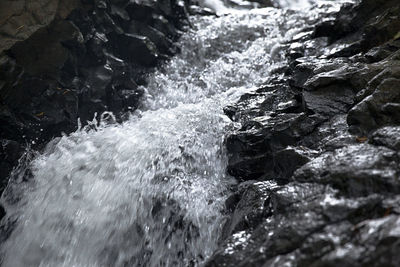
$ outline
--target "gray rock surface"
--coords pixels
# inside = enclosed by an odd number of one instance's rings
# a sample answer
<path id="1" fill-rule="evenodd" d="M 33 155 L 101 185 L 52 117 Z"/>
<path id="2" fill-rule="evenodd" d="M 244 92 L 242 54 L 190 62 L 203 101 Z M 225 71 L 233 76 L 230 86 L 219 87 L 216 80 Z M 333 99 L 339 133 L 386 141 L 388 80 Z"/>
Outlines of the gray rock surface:
<path id="1" fill-rule="evenodd" d="M 230 156 L 228 171 L 240 181 L 239 185 L 227 203 L 228 217 L 220 247 L 208 261 L 207 266 L 398 266 L 400 262 L 398 251 L 400 242 L 399 232 L 400 220 L 398 205 L 400 189 L 399 127 L 400 85 L 398 65 L 399 41 L 399 6 L 397 1 L 360 0 L 355 4 L 345 4 L 337 14 L 328 15 L 315 29 L 313 34 L 300 40 L 293 40 L 295 49 L 288 51 L 289 65 L 284 71 L 286 77 L 271 77 L 268 83 L 251 94 L 244 95 L 237 104 L 225 108 L 226 114 L 233 120 L 241 123 L 242 127 L 227 138 L 227 146 Z M 328 37 L 326 45 L 320 42 L 321 37 Z M 307 47 L 307 42 L 313 42 L 314 48 Z"/>

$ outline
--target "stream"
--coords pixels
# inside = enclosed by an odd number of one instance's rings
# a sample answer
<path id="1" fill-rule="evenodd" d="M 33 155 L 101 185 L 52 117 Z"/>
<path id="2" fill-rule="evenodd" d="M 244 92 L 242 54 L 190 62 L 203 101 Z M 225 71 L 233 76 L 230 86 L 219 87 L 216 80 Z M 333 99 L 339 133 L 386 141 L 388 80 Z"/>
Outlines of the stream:
<path id="1" fill-rule="evenodd" d="M 51 141 L 43 153 L 33 155 L 33 159 L 25 168 L 30 170 L 32 178 L 26 181 L 16 171 L 2 199 L 9 220 L 14 221 L 14 229 L 1 248 L 4 267 L 35 266 L 201 266 L 217 247 L 219 238 L 226 216 L 223 205 L 236 181 L 226 173 L 227 159 L 224 142 L 227 133 L 238 127 L 224 115 L 223 107 L 235 102 L 244 93 L 255 89 L 266 82 L 270 73 L 286 64 L 284 44 L 301 31 L 307 21 L 318 16 L 318 8 L 314 5 L 313 10 L 306 10 L 311 6 L 308 1 L 285 1 L 281 3 L 283 8 L 235 9 L 228 7 L 217 1 L 206 1 L 206 5 L 215 9 L 219 16 L 191 16 L 192 27 L 180 38 L 179 46 L 182 51 L 149 76 L 142 105 L 127 121 L 121 124 L 113 124 L 113 114 L 106 113 L 100 122 L 95 121 L 73 133 Z"/>

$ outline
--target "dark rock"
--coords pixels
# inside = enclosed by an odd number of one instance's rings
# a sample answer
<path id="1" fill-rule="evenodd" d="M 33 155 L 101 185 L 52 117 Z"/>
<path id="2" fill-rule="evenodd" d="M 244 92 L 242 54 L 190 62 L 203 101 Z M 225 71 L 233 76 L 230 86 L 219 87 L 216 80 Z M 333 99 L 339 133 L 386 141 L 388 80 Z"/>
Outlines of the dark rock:
<path id="1" fill-rule="evenodd" d="M 278 255 L 288 253 L 301 244 L 306 237 L 311 233 L 322 227 L 322 219 L 312 208 L 308 207 L 300 212 L 291 212 L 295 210 L 291 208 L 289 203 L 289 207 L 283 212 L 276 212 L 268 213 L 269 218 L 263 221 L 253 230 L 246 230 L 238 232 L 234 234 L 224 242 L 222 246 L 216 252 L 206 266 L 260 266 L 268 259 Z M 301 194 L 295 195 L 301 198 L 310 196 Z M 270 207 L 275 207 L 274 200 L 271 200 Z M 273 194 L 280 195 L 280 188 Z M 288 190 L 296 193 L 296 189 L 292 190 Z M 308 192 L 312 192 L 307 188 Z"/>
<path id="2" fill-rule="evenodd" d="M 156 47 L 152 41 L 148 38 L 144 36 L 137 35 L 131 34 L 124 34 L 120 36 L 113 36 L 113 40 L 116 44 L 118 41 L 118 46 L 117 50 L 121 52 L 121 56 L 128 59 L 130 62 L 139 64 L 146 67 L 153 67 L 156 65 L 158 57 L 159 57 L 159 53 Z"/>
<path id="3" fill-rule="evenodd" d="M 360 132 L 365 134 L 381 126 L 396 124 L 400 122 L 395 115 L 397 110 L 386 105 L 389 103 L 400 103 L 400 92 L 398 88 L 400 80 L 391 78 L 386 79 L 378 86 L 373 94 L 367 97 L 353 108 L 349 113 L 348 120 L 349 125 L 358 128 Z"/>
<path id="4" fill-rule="evenodd" d="M 2 139 L 0 145 L 1 143 L 0 150 L 0 191 L 2 192 L 7 185 L 8 183 L 8 178 L 15 164 L 21 156 L 23 151 L 23 149 L 19 144 L 18 142 L 10 140 L 6 140 Z M 1 215 L 0 218 L 2 217 Z"/>
<path id="5" fill-rule="evenodd" d="M 338 263 L 345 264 L 345 266 L 353 266 L 357 265 L 362 266 L 395 266 L 400 262 L 395 251 L 397 250 L 399 245 L 398 240 L 399 240 L 397 230 L 399 217 L 393 215 L 378 219 L 366 221 L 357 225 L 355 229 L 351 232 L 355 236 L 352 243 L 343 243 L 332 251 L 323 256 L 322 259 L 318 260 L 313 266 L 336 266 Z"/>
<path id="6" fill-rule="evenodd" d="M 372 134 L 371 139 L 371 143 L 376 145 L 385 146 L 394 150 L 399 151 L 400 149 L 400 127 L 393 127 L 387 126 L 389 127 L 384 127 L 377 130 Z"/>
<path id="7" fill-rule="evenodd" d="M 311 149 L 318 150 L 322 149 L 325 151 L 332 151 L 338 148 L 344 147 L 350 144 L 356 144 L 356 139 L 348 131 L 348 126 L 346 120 L 346 115 L 342 114 L 343 115 L 337 115 L 333 117 L 327 121 L 321 124 L 310 134 L 306 136 L 301 140 L 299 144 L 303 146 Z"/>
<path id="8" fill-rule="evenodd" d="M 162 53 L 170 55 L 174 53 L 173 46 L 173 42 L 161 32 L 158 30 L 150 26 L 143 24 L 139 22 L 135 22 L 131 24 L 131 26 L 129 32 L 133 34 L 145 36 L 156 45 L 158 50 Z"/>
<path id="9" fill-rule="evenodd" d="M 325 87 L 323 90 L 314 91 L 310 92 L 306 91 L 303 94 L 304 103 L 306 108 L 314 113 L 319 114 L 325 117 L 328 117 L 333 115 L 346 113 L 352 106 L 354 102 L 354 97 L 355 95 L 352 90 L 349 86 L 345 84 L 337 83 L 337 84 Z"/>
<path id="10" fill-rule="evenodd" d="M 228 151 L 231 155 L 229 162 L 228 171 L 232 175 L 244 180 L 263 178 L 275 178 L 273 154 L 278 151 L 284 149 L 288 146 L 294 145 L 305 135 L 310 134 L 321 120 L 316 117 L 309 117 L 303 113 L 296 114 L 284 113 L 273 117 L 267 116 L 255 118 L 243 124 L 243 128 L 239 132 L 228 137 L 227 141 Z M 279 166 L 275 169 L 279 170 Z"/>
<path id="11" fill-rule="evenodd" d="M 305 148 L 301 147 L 298 148 L 294 147 L 288 147 L 284 149 L 275 153 L 274 156 L 274 171 L 277 176 L 275 179 L 283 180 L 287 180 L 293 175 L 294 171 L 305 164 L 310 161 L 312 156 L 313 152 Z"/>
<path id="12" fill-rule="evenodd" d="M 23 0 L 9 1 L 7 0 L 0 3 L 0 33 L 1 37 L 0 46 L 0 54 L 5 50 L 12 48 L 16 43 L 29 38 L 33 34 L 37 32 L 37 31 L 46 27 L 56 19 L 65 19 L 70 13 L 74 9 L 80 6 L 79 1 L 74 0 L 66 2 L 57 0 L 43 1 L 41 0 L 33 2 Z"/>
<path id="13" fill-rule="evenodd" d="M 223 240 L 233 234 L 246 229 L 254 229 L 258 224 L 262 222 L 263 218 L 268 217 L 271 207 L 269 207 L 269 200 L 272 189 L 278 187 L 272 183 L 262 182 L 256 182 L 248 181 L 250 182 L 241 184 L 237 194 L 239 199 L 235 206 L 234 211 L 230 218 L 224 226 L 223 232 L 220 238 Z"/>
<path id="14" fill-rule="evenodd" d="M 335 191 L 326 187 L 310 183 L 301 184 L 294 183 L 279 187 L 271 188 L 266 195 L 269 203 L 269 211 L 262 222 L 234 234 L 224 242 L 205 266 L 280 266 L 290 264 L 301 266 L 324 266 L 326 255 L 333 254 L 344 246 L 361 246 L 359 231 L 363 225 L 375 220 L 379 221 L 386 214 L 385 207 L 380 196 L 374 195 L 357 199 L 336 198 Z M 364 230 L 364 236 L 374 236 L 373 231 Z M 349 256 L 360 256 L 354 251 L 349 251 Z M 366 262 L 373 257 L 365 255 L 362 259 Z M 373 247 L 377 246 L 383 249 L 385 245 L 374 244 Z M 345 258 L 339 257 L 338 262 L 346 261 Z M 242 210 L 243 206 L 236 208 Z"/>
<path id="15" fill-rule="evenodd" d="M 399 7 L 396 0 L 382 1 L 362 0 L 352 4 L 345 4 L 333 19 L 328 13 L 310 36 L 306 30 L 287 45 L 288 67 L 278 70 L 274 74 L 284 73 L 285 77 L 277 81 L 272 78 L 263 86 L 242 96 L 239 102 L 224 109 L 225 113 L 242 127 L 228 137 L 226 143 L 229 154 L 228 172 L 239 180 L 239 184 L 233 193 L 228 213 L 229 217 L 219 247 L 205 266 L 397 266 L 400 261 L 397 251 L 400 243 L 398 235 L 400 209 L 398 203 L 400 191 L 399 146 L 400 101 L 399 96 L 400 75 L 398 64 L 400 57 L 399 28 Z M 257 183 L 243 180 L 258 179 Z M 316 38 L 312 44 L 310 38 Z"/>
<path id="16" fill-rule="evenodd" d="M 308 163 L 295 172 L 294 180 L 308 182 L 312 181 L 318 183 L 329 184 L 341 191 L 343 194 L 355 196 L 364 196 L 373 193 L 383 193 L 387 194 L 391 193 L 395 194 L 399 192 L 400 184 L 397 178 L 399 174 L 397 153 L 384 147 L 377 147 L 368 144 L 352 145 L 335 151 L 331 153 L 326 153 Z"/>
<path id="17" fill-rule="evenodd" d="M 361 52 L 366 52 L 373 47 L 383 44 L 390 40 L 394 39 L 400 26 L 400 18 L 398 17 L 399 9 L 396 0 L 391 0 L 387 1 L 383 0 L 363 0 L 352 4 L 344 5 L 339 13 L 337 14 L 336 19 L 333 23 L 323 23 L 315 29 L 315 37 L 325 36 L 329 37 L 331 43 L 338 41 L 346 46 L 345 47 L 331 55 L 335 57 L 348 57 Z"/>

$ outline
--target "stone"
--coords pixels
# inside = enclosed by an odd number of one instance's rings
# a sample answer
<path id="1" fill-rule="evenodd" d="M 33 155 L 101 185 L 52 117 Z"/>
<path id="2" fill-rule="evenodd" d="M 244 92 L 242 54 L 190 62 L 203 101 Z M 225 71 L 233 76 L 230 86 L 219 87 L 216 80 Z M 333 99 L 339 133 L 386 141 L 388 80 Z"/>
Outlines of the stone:
<path id="1" fill-rule="evenodd" d="M 239 185 L 234 188 L 226 211 L 228 218 L 219 247 L 207 262 L 207 266 L 398 266 L 400 259 L 397 252 L 399 244 L 398 232 L 400 183 L 399 178 L 399 130 L 400 104 L 398 93 L 400 74 L 398 67 L 400 46 L 398 37 L 399 7 L 395 0 L 384 1 L 362 0 L 351 4 L 345 4 L 337 14 L 324 16 L 317 28 L 312 26 L 306 29 L 287 44 L 288 66 L 278 70 L 271 75 L 285 75 L 277 83 L 272 77 L 262 86 L 242 96 L 238 102 L 225 108 L 225 112 L 239 127 L 227 137 L 226 145 L 229 153 L 228 172 L 238 180 Z M 306 33 L 313 28 L 313 34 Z"/>
<path id="2" fill-rule="evenodd" d="M 388 127 L 383 127 L 379 129 L 372 133 L 370 142 L 373 144 L 381 146 L 385 146 L 394 150 L 399 151 L 400 149 L 400 127 L 386 126 Z"/>
<path id="3" fill-rule="evenodd" d="M 367 144 L 360 144 L 356 145 L 351 145 L 320 156 L 311 161 L 296 171 L 293 178 L 298 181 L 310 182 L 311 181 L 319 183 L 331 185 L 345 195 L 360 196 L 364 196 L 375 193 L 395 194 L 399 192 L 400 186 L 398 179 L 399 171 L 397 166 L 398 158 L 397 153 L 385 147 L 377 147 Z"/>
<path id="4" fill-rule="evenodd" d="M 399 122 L 393 113 L 393 107 L 391 110 L 387 105 L 385 110 L 384 106 L 385 104 L 394 102 L 395 103 L 400 103 L 400 94 L 398 89 L 400 80 L 393 78 L 386 79 L 378 86 L 373 94 L 367 97 L 358 104 L 352 109 L 350 111 L 347 118 L 349 125 L 357 128 L 362 133 L 366 134 L 375 129 L 381 126 L 384 126 Z"/>

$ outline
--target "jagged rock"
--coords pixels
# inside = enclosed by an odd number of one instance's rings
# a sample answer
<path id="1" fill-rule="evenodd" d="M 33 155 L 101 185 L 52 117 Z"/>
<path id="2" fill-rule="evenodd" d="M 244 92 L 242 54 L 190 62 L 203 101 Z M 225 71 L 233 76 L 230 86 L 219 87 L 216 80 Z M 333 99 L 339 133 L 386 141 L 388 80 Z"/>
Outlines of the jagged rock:
<path id="1" fill-rule="evenodd" d="M 122 53 L 121 56 L 129 60 L 130 62 L 135 63 L 135 62 L 146 67 L 154 67 L 157 62 L 159 56 L 159 52 L 154 44 L 148 37 L 131 34 L 124 34 L 121 36 L 116 36 L 115 42 L 119 42 L 118 46 L 119 46 L 118 50 Z"/>
<path id="2" fill-rule="evenodd" d="M 313 158 L 315 152 L 311 151 L 306 148 L 302 147 L 290 147 L 290 146 L 286 148 L 275 153 L 273 158 L 274 162 L 274 171 L 276 175 L 275 179 L 280 180 L 287 180 L 293 175 L 294 171 L 308 162 Z"/>
<path id="3" fill-rule="evenodd" d="M 274 177 L 273 166 L 273 152 L 281 150 L 288 146 L 296 144 L 302 136 L 312 132 L 314 128 L 319 122 L 318 118 L 308 117 L 304 113 L 294 114 L 278 114 L 273 117 L 268 116 L 258 117 L 245 123 L 241 131 L 236 134 L 229 136 L 227 140 L 228 151 L 231 155 L 229 162 L 228 171 L 230 174 L 243 180 L 256 179 L 263 177 Z"/>
<path id="4" fill-rule="evenodd" d="M 400 103 L 400 93 L 398 89 L 400 80 L 393 78 L 389 78 L 382 81 L 382 83 L 378 86 L 373 94 L 367 97 L 358 104 L 349 112 L 348 119 L 349 126 L 357 127 L 361 133 L 365 134 L 381 126 L 400 123 L 396 116 L 397 111 L 395 103 Z"/>
<path id="5" fill-rule="evenodd" d="M 322 23 L 315 31 L 315 37 L 328 36 L 331 43 L 339 41 L 345 47 L 335 52 L 330 56 L 337 57 L 348 57 L 361 52 L 366 52 L 373 47 L 383 44 L 395 38 L 399 32 L 400 22 L 400 18 L 398 14 L 400 10 L 397 4 L 396 0 L 364 0 L 359 1 L 354 4 L 348 4 L 343 6 L 341 10 L 337 15 L 335 20 Z"/>
<path id="6" fill-rule="evenodd" d="M 174 53 L 173 46 L 174 46 L 172 41 L 161 32 L 158 30 L 152 27 L 139 22 L 133 22 L 130 27 L 129 32 L 133 34 L 145 36 L 154 44 L 156 45 L 158 50 L 162 53 L 170 55 Z"/>
<path id="7" fill-rule="evenodd" d="M 363 246 L 359 239 L 360 229 L 371 221 L 379 221 L 383 217 L 387 216 L 387 207 L 392 204 L 385 204 L 382 197 L 374 195 L 356 199 L 339 198 L 335 196 L 336 192 L 328 187 L 311 183 L 300 184 L 292 183 L 283 186 L 270 188 L 266 196 L 268 207 L 267 217 L 262 222 L 251 226 L 244 230 L 235 233 L 223 242 L 206 266 L 280 266 L 288 264 L 299 266 L 324 266 L 326 255 L 334 255 L 346 244 L 351 247 L 356 245 Z M 375 236 L 373 247 L 378 246 L 378 242 L 386 237 L 378 237 L 372 231 L 364 230 L 363 236 L 371 239 Z M 362 262 L 367 262 L 381 253 L 368 255 L 366 250 Z M 349 250 L 347 255 L 359 258 L 357 251 Z M 383 251 L 386 246 L 382 244 L 379 251 Z M 336 261 L 344 260 L 341 256 Z"/>
<path id="8" fill-rule="evenodd" d="M 319 125 L 311 134 L 304 137 L 299 143 L 301 145 L 308 148 L 315 150 L 333 151 L 338 148 L 341 148 L 351 144 L 355 144 L 357 139 L 348 132 L 348 127 L 345 114 L 344 114 L 334 116 L 327 121 Z"/>
<path id="9" fill-rule="evenodd" d="M 356 196 L 359 195 L 367 195 L 373 193 L 398 193 L 400 186 L 397 178 L 399 174 L 397 153 L 392 150 L 382 147 L 377 147 L 366 144 L 354 145 L 339 149 L 331 153 L 326 153 L 308 163 L 296 171 L 294 175 L 294 179 L 300 181 L 314 182 L 326 184 L 330 184 L 345 194 Z"/>
<path id="10" fill-rule="evenodd" d="M 345 4 L 333 19 L 327 15 L 310 36 L 307 29 L 288 45 L 289 67 L 276 72 L 285 72 L 287 82 L 279 83 L 282 91 L 273 86 L 272 78 L 265 86 L 243 96 L 238 103 L 225 108 L 225 113 L 242 127 L 228 137 L 226 142 L 229 153 L 229 171 L 243 186 L 251 184 L 247 192 L 239 185 L 233 195 L 227 224 L 231 234 L 225 232 L 219 248 L 205 266 L 398 266 L 400 259 L 396 251 L 400 243 L 397 230 L 400 224 L 398 202 L 400 190 L 399 147 L 400 100 L 397 92 L 400 80 L 398 64 L 400 49 L 398 33 L 400 29 L 397 1 L 360 0 L 354 4 Z M 242 181 L 256 178 L 260 184 L 267 183 L 277 185 L 263 191 L 253 182 Z M 317 49 L 309 49 L 310 38 L 318 38 L 315 42 Z M 288 108 L 276 108 L 283 101 Z M 251 218 L 256 220 L 246 220 L 246 214 Z"/>
<path id="11" fill-rule="evenodd" d="M 303 94 L 304 103 L 306 108 L 314 113 L 324 115 L 322 116 L 328 117 L 333 115 L 346 113 L 351 107 L 354 102 L 354 97 L 355 95 L 351 88 L 350 88 L 344 84 L 338 84 L 328 86 L 321 90 L 309 92 L 305 91 Z"/>
<path id="12" fill-rule="evenodd" d="M 271 208 L 269 205 L 270 195 L 273 189 L 278 187 L 272 183 L 264 182 L 258 182 L 250 181 L 240 185 L 238 192 L 232 197 L 239 198 L 239 200 L 234 207 L 231 207 L 234 211 L 227 222 L 226 222 L 220 239 L 223 240 L 233 234 L 241 231 L 247 229 L 256 227 L 260 223 L 262 222 L 263 218 L 267 217 Z"/>
<path id="13" fill-rule="evenodd" d="M 312 232 L 321 227 L 323 222 L 322 218 L 308 206 L 301 211 L 293 212 L 296 209 L 290 206 L 296 206 L 296 202 L 300 200 L 304 201 L 311 196 L 311 192 L 315 194 L 321 193 L 322 187 L 314 186 L 315 190 L 310 190 L 310 187 L 294 187 L 283 189 L 279 187 L 270 189 L 273 196 L 269 197 L 269 205 L 266 207 L 271 207 L 271 212 L 267 213 L 269 217 L 267 220 L 263 220 L 253 228 L 244 230 L 236 233 L 229 237 L 215 253 L 206 266 L 260 266 L 269 258 L 289 252 L 298 245 Z M 281 194 L 285 197 L 289 198 L 286 203 L 285 208 L 276 209 L 276 202 Z M 298 194 L 292 194 L 292 192 L 298 192 Z M 308 216 L 304 216 L 304 211 Z M 289 190 L 290 194 L 286 194 Z"/>

